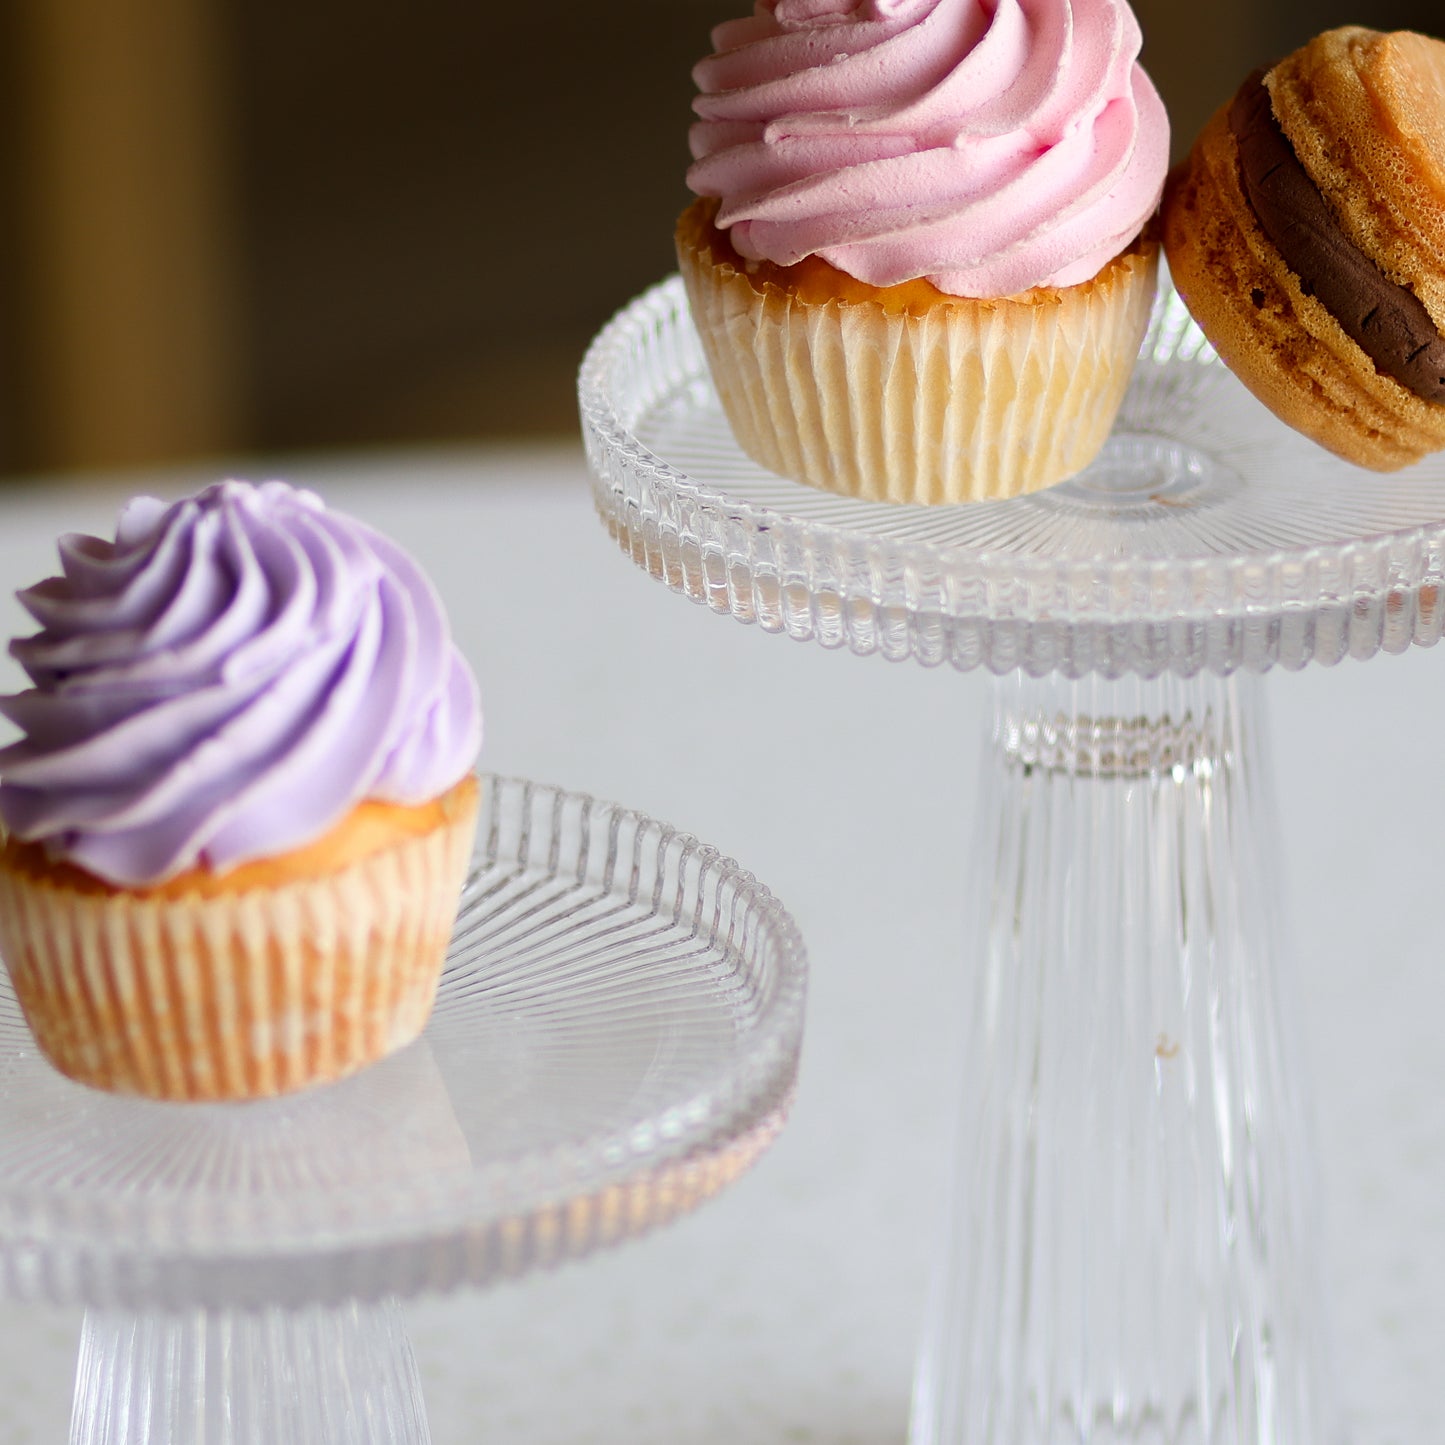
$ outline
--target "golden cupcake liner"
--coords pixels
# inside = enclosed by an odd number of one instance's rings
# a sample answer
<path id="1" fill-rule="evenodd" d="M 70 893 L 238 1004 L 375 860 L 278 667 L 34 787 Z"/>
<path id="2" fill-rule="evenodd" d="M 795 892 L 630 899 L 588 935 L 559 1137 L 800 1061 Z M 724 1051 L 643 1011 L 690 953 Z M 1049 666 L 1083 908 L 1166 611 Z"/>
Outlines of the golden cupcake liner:
<path id="1" fill-rule="evenodd" d="M 0 948 L 25 1017 L 43 1054 L 66 1076 L 108 1091 L 177 1100 L 260 1098 L 343 1077 L 414 1040 L 429 1017 L 471 851 L 475 803 L 435 829 L 376 851 L 328 876 L 288 880 L 236 893 L 166 895 L 85 889 L 21 870 L 0 868 Z"/>
<path id="2" fill-rule="evenodd" d="M 720 398 L 740 447 L 768 469 L 818 487 L 870 500 L 937 503 L 1009 497 L 1051 485 L 1079 471 L 1094 458 L 1109 433 L 1135 363 L 1152 304 L 1159 253 L 1155 239 L 1142 240 L 1085 284 L 981 302 L 946 297 L 920 314 L 888 308 L 875 300 L 805 299 L 770 280 L 758 281 L 715 251 L 685 223 L 679 234 L 679 259 L 695 321 Z"/>

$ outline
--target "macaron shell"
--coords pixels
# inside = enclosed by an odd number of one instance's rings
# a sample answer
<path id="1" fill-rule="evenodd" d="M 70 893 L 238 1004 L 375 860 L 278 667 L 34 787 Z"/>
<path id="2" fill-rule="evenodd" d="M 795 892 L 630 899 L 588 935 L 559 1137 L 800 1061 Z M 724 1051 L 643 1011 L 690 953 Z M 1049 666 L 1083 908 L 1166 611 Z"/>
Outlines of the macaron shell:
<path id="1" fill-rule="evenodd" d="M 1380 371 L 1317 298 L 1307 293 L 1261 228 L 1242 189 L 1238 153 L 1225 105 L 1217 112 L 1165 188 L 1163 239 L 1174 281 L 1190 310 L 1227 365 L 1280 418 L 1341 457 L 1376 470 L 1395 470 L 1445 446 L 1445 407 L 1426 402 Z M 1314 179 L 1300 135 L 1308 132 L 1341 168 L 1335 190 L 1344 185 L 1344 169 L 1331 138 L 1353 135 L 1361 163 L 1348 182 L 1367 196 L 1351 214 L 1370 215 L 1373 228 L 1346 231 L 1369 255 L 1376 236 L 1387 234 L 1397 280 L 1407 281 L 1425 267 L 1426 248 L 1400 239 L 1427 229 L 1441 157 L 1431 155 L 1429 167 L 1416 167 L 1408 153 L 1387 142 L 1392 135 L 1407 134 L 1425 154 L 1434 143 L 1427 124 L 1442 124 L 1425 103 L 1418 51 L 1360 43 L 1357 32 L 1329 32 L 1275 69 L 1283 75 L 1282 89 L 1296 103 L 1282 127 Z M 1361 95 L 1378 118 L 1381 94 L 1397 95 L 1388 123 L 1376 118 L 1373 133 L 1360 123 L 1361 111 L 1340 132 L 1327 127 L 1334 114 L 1325 101 L 1337 93 Z M 1375 171 L 1411 193 L 1411 208 L 1402 212 L 1379 200 L 1386 182 L 1363 180 Z M 1370 154 L 1383 150 L 1386 165 L 1366 158 L 1365 137 L 1371 135 Z M 1442 314 L 1422 295 L 1432 317 Z M 1335 201 L 1326 175 L 1326 200 Z M 1373 90 L 1360 78 L 1371 74 Z"/>
<path id="2" fill-rule="evenodd" d="M 1356 26 L 1326 32 L 1279 63 L 1267 78 L 1274 114 L 1304 168 L 1324 196 L 1344 234 L 1392 280 L 1413 290 L 1439 325 L 1445 318 L 1445 43 L 1408 32 L 1383 34 Z"/>

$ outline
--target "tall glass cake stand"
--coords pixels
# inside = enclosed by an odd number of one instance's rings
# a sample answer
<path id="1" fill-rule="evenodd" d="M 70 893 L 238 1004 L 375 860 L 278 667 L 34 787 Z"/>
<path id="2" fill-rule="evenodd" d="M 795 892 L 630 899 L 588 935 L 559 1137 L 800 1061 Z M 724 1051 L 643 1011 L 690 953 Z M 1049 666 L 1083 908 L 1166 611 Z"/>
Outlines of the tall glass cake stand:
<path id="1" fill-rule="evenodd" d="M 794 924 L 761 885 L 714 850 L 633 812 L 525 782 L 486 779 L 477 851 L 433 1018 L 420 1042 L 346 1082 L 281 1100 L 239 1105 L 165 1105 L 104 1095 L 68 1082 L 38 1058 L 7 983 L 0 991 L 0 1290 L 6 1298 L 86 1305 L 71 1429 L 72 1445 L 282 1445 L 397 1445 L 429 1439 L 418 1379 L 400 1315 L 399 1297 L 497 1281 L 639 1235 L 707 1199 L 744 1171 L 774 1136 L 792 1092 L 801 1032 L 805 962 Z"/>
<path id="2" fill-rule="evenodd" d="M 1436 643 L 1445 616 L 1445 467 L 1439 459 L 1387 478 L 1337 462 L 1275 421 L 1226 371 L 1166 286 L 1114 434 L 1088 471 L 1040 494 L 1004 502 L 928 508 L 855 502 L 793 484 L 757 467 L 737 449 L 720 409 L 676 278 L 636 300 L 594 342 L 580 379 L 583 421 L 600 514 L 623 549 L 660 581 L 716 611 L 804 641 L 997 674 L 972 864 L 975 1002 L 961 1031 L 961 1122 L 948 1236 L 937 1261 L 911 1420 L 913 1445 L 1317 1445 L 1336 1436 L 1322 1346 L 1304 1093 L 1292 1030 L 1293 990 L 1275 919 L 1278 869 L 1259 673 Z"/>

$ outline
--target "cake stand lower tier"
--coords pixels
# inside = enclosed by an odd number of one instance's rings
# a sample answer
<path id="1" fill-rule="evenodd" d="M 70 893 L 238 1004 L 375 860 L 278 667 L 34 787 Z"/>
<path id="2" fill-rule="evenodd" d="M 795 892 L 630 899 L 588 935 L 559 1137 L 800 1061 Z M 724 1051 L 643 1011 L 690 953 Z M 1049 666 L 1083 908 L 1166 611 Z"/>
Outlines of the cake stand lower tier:
<path id="1" fill-rule="evenodd" d="M 805 965 L 795 926 L 763 886 L 717 852 L 633 812 L 533 784 L 486 778 L 477 849 L 431 1024 L 411 1047 L 339 1084 L 278 1100 L 239 1105 L 168 1105 L 107 1096 L 70 1083 L 39 1059 L 7 983 L 0 983 L 0 1292 L 9 1299 L 86 1305 L 71 1431 L 72 1445 L 311 1445 L 416 1445 L 430 1436 L 398 1300 L 415 1293 L 494 1283 L 645 1233 L 715 1194 L 746 1169 L 775 1136 L 792 1093 L 801 1034 Z"/>
<path id="2" fill-rule="evenodd" d="M 1291 979 L 1277 931 L 1278 858 L 1261 741 L 1261 684 L 1254 678 L 1031 680 L 1017 674 L 996 682 L 996 708 L 985 758 L 972 865 L 978 933 L 967 953 L 977 983 L 963 1033 L 965 1069 L 949 1231 L 937 1261 L 915 1392 L 912 1445 L 1320 1445 L 1335 1438 L 1321 1332 L 1309 1151 Z"/>

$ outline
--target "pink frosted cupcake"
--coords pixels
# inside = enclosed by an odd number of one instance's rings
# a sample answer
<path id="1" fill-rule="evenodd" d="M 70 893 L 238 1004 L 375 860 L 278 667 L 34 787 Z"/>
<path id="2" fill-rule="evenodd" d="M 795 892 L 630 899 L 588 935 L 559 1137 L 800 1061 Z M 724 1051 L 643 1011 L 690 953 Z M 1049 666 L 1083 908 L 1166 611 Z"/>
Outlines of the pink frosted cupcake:
<path id="1" fill-rule="evenodd" d="M 35 685 L 0 705 L 25 736 L 0 756 L 0 952 L 40 1049 L 69 1077 L 108 1090 L 175 1099 L 257 1098 L 344 1076 L 416 1037 L 432 1005 L 475 829 L 480 714 L 474 680 L 454 645 L 437 595 L 415 564 L 389 540 L 287 485 L 226 482 L 171 506 L 143 497 L 123 509 L 114 541 L 71 535 L 59 543 L 63 573 L 19 595 L 44 630 L 11 646 Z"/>
<path id="2" fill-rule="evenodd" d="M 1088 465 L 1108 434 L 1136 357 L 1153 296 L 1158 246 L 1151 226 L 1167 167 L 1169 132 L 1163 105 L 1136 61 L 1141 33 L 1123 0 L 763 0 L 751 17 L 716 27 L 713 56 L 698 65 L 689 185 L 700 198 L 680 219 L 677 247 L 694 317 L 727 415 L 741 446 L 767 467 L 813 485 L 867 498 L 933 503 L 1010 496 L 1052 484 Z"/>

